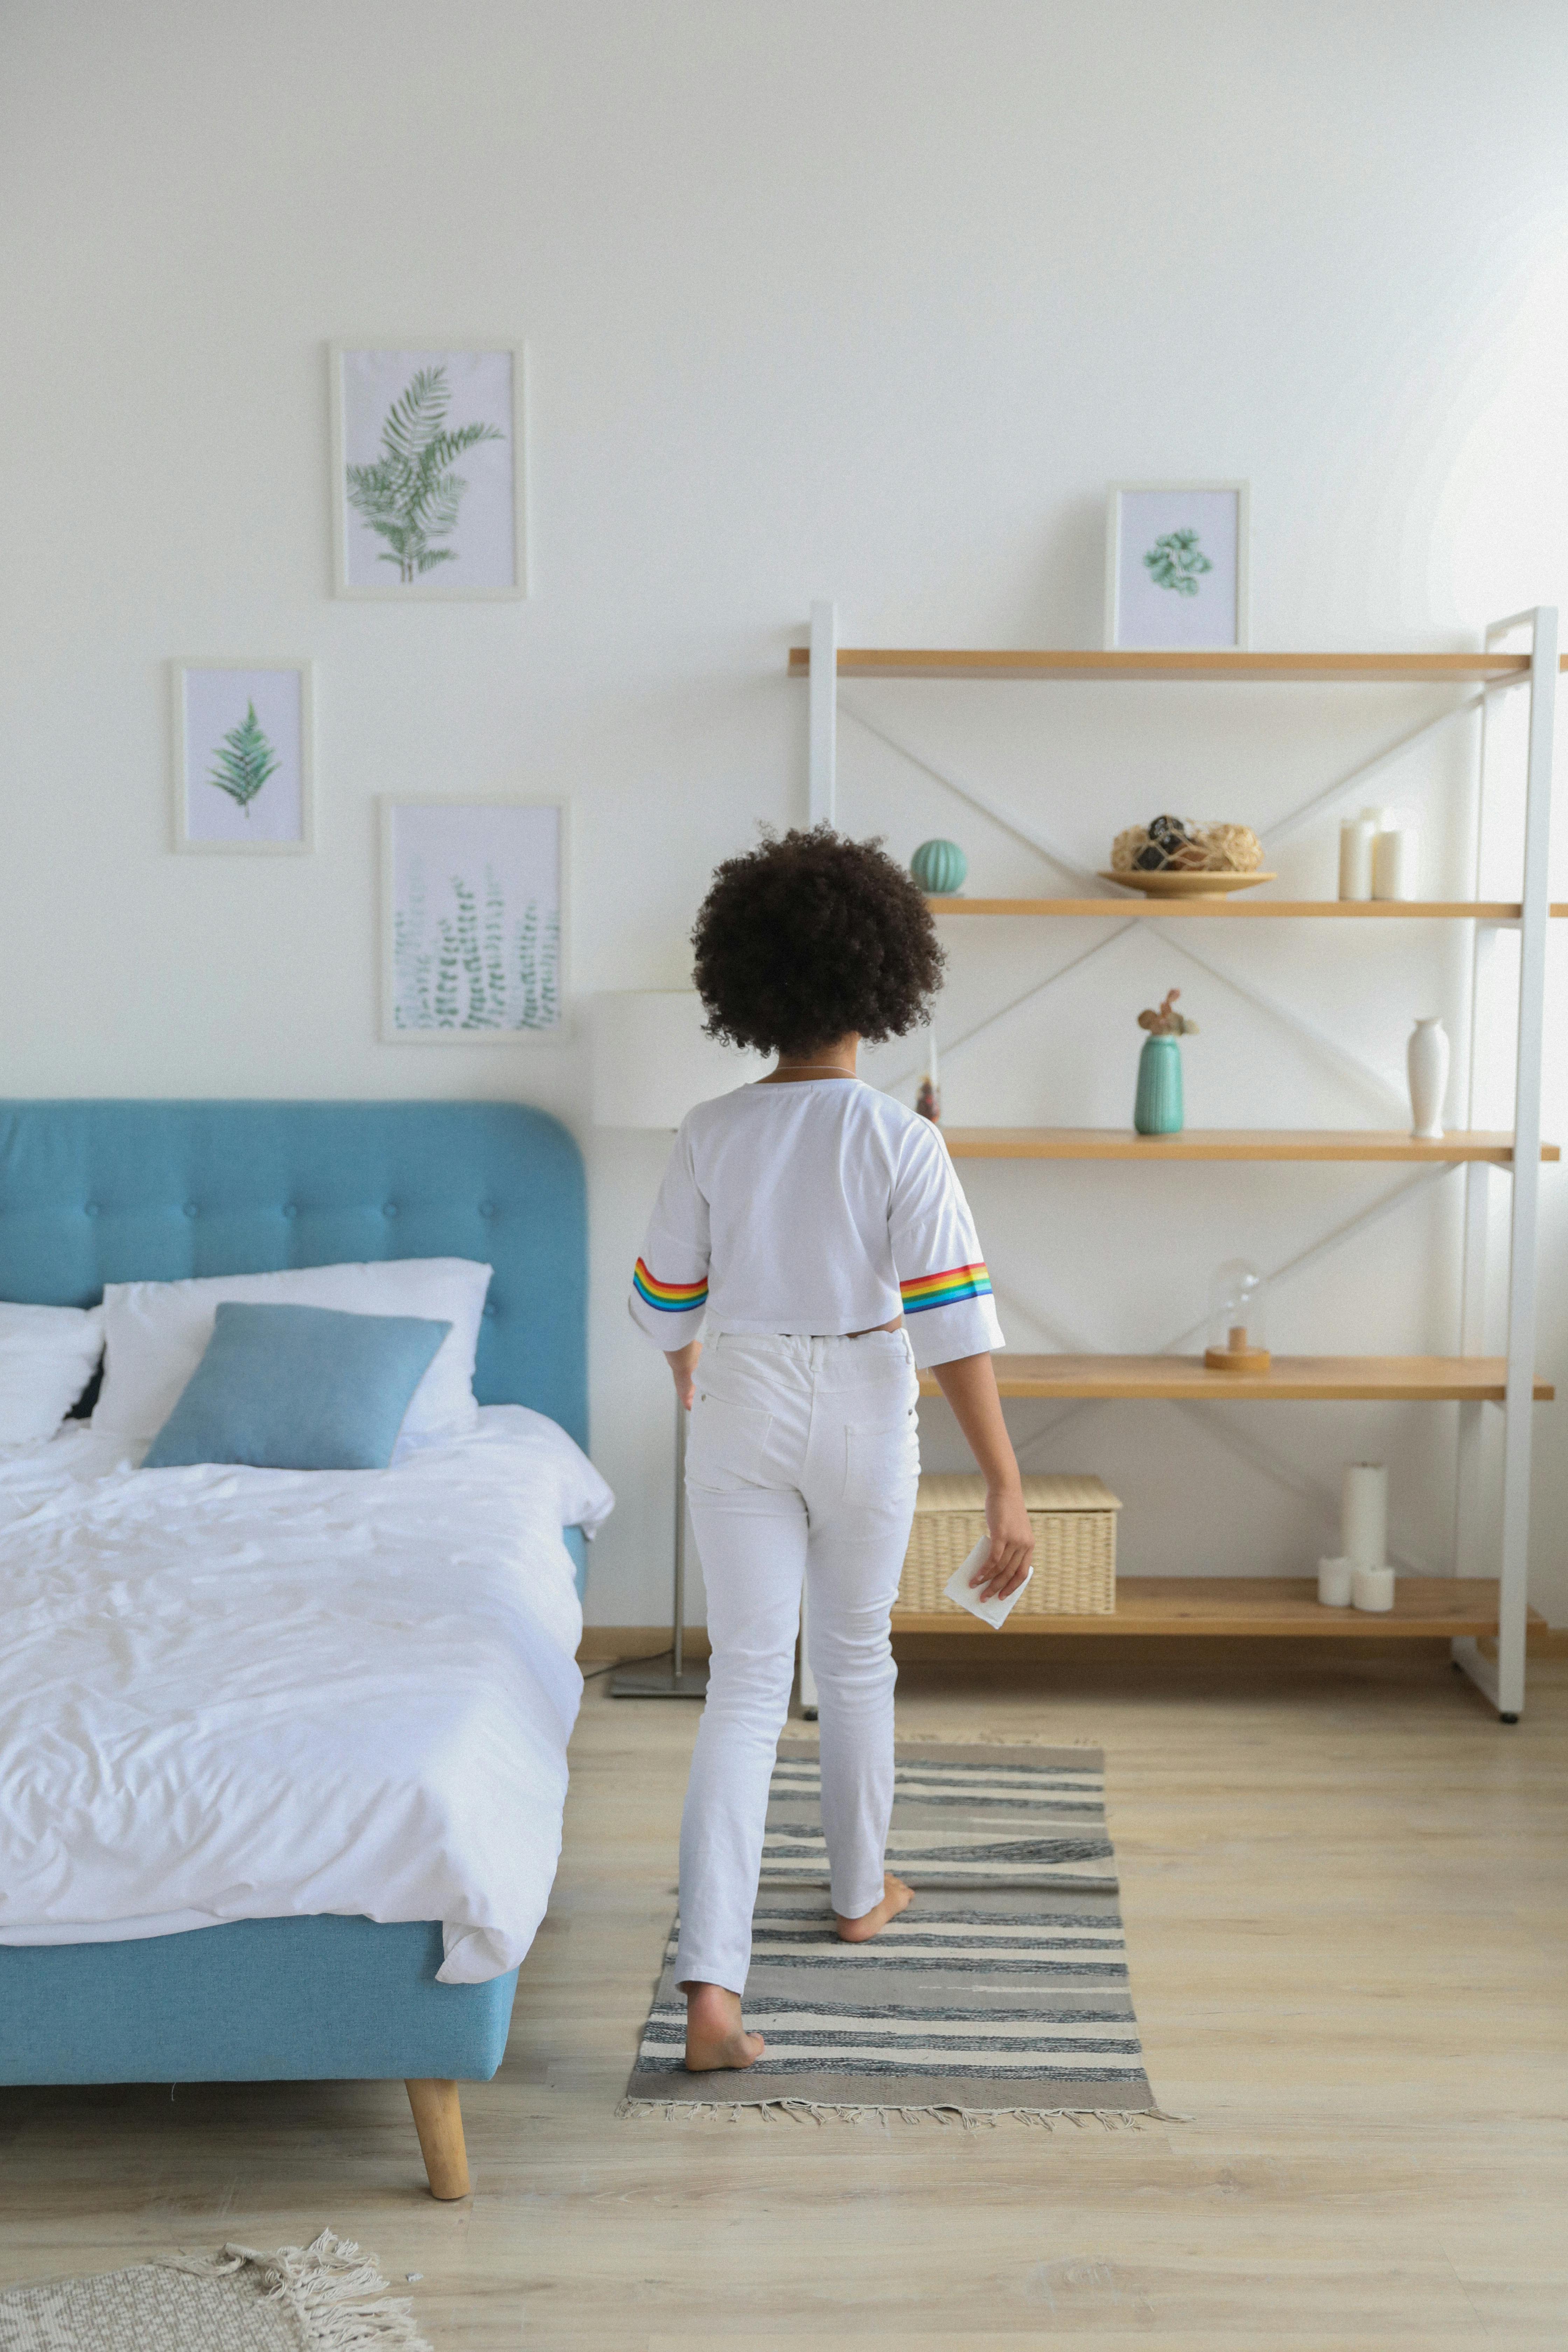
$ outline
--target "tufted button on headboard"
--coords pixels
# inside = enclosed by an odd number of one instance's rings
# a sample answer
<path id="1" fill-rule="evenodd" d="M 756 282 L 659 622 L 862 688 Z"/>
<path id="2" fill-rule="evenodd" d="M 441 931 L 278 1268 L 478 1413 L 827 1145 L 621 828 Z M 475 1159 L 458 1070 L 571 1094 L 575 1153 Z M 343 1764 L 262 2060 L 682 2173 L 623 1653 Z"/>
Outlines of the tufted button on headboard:
<path id="1" fill-rule="evenodd" d="M 547 1114 L 521 1106 L 488 1103 L 326 1103 L 0 1101 L 0 1300 L 91 1306 L 108 1281 L 160 1280 L 395 1257 L 458 1256 L 489 1263 L 494 1271 L 479 1336 L 475 1389 L 481 1403 L 521 1402 L 549 1414 L 586 1445 L 586 1230 L 582 1159 L 569 1132 Z"/>

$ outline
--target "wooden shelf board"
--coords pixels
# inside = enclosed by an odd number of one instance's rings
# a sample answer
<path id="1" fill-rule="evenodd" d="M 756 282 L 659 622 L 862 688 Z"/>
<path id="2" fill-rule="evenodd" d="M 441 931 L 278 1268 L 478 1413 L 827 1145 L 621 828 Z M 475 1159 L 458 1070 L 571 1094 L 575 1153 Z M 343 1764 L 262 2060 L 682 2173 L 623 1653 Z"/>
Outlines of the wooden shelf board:
<path id="1" fill-rule="evenodd" d="M 1289 901 L 1237 894 L 1229 898 L 1154 899 L 1130 891 L 1124 896 L 1100 895 L 1077 898 L 931 897 L 926 901 L 933 915 L 1174 919 L 1474 919 L 1500 922 L 1519 921 L 1522 910 L 1518 901 Z M 1568 917 L 1568 902 L 1553 902 L 1549 910 L 1554 919 Z"/>
<path id="2" fill-rule="evenodd" d="M 1230 1402 L 1250 1401 L 1503 1402 L 1507 1367 L 1502 1357 L 1297 1357 L 1276 1355 L 1267 1374 L 1237 1374 L 1206 1369 L 1201 1355 L 1029 1355 L 1003 1352 L 994 1359 L 999 1390 L 1005 1397 Z M 1556 1391 L 1538 1379 L 1533 1391 L 1536 1401 L 1551 1402 Z M 921 1393 L 940 1394 L 932 1372 L 921 1376 Z"/>
<path id="3" fill-rule="evenodd" d="M 1127 1161 L 1409 1162 L 1426 1164 L 1479 1162 L 1509 1166 L 1513 1159 L 1513 1137 L 1502 1131 L 1450 1132 L 1440 1139 L 1419 1139 L 1398 1131 L 1349 1130 L 1184 1130 L 1173 1135 L 1146 1136 L 1121 1129 L 977 1127 L 942 1129 L 951 1156 L 961 1159 Z M 1561 1160 L 1560 1146 L 1543 1142 L 1540 1155 L 1546 1163 Z"/>
<path id="4" fill-rule="evenodd" d="M 1012 1614 L 1001 1631 L 1014 1637 L 1181 1635 L 1370 1639 L 1484 1637 L 1499 1631 L 1499 1585 L 1493 1580 L 1400 1575 L 1394 1611 L 1379 1614 L 1322 1606 L 1317 1601 L 1315 1580 L 1307 1578 L 1118 1578 L 1115 1612 L 1108 1614 L 1061 1616 Z M 989 1635 L 993 1629 L 962 1611 L 930 1612 L 894 1609 L 893 1633 Z M 1544 1625 L 1537 1611 L 1530 1611 L 1531 1624 Z"/>
<path id="5" fill-rule="evenodd" d="M 840 647 L 836 659 L 839 677 L 1031 681 L 1154 680 L 1313 683 L 1461 683 L 1504 681 L 1527 676 L 1531 661 L 1525 654 L 1502 652 L 1309 653 L 1247 651 L 1155 651 L 1063 649 L 932 649 Z M 788 671 L 795 677 L 808 677 L 811 664 L 808 646 L 790 649 Z"/>

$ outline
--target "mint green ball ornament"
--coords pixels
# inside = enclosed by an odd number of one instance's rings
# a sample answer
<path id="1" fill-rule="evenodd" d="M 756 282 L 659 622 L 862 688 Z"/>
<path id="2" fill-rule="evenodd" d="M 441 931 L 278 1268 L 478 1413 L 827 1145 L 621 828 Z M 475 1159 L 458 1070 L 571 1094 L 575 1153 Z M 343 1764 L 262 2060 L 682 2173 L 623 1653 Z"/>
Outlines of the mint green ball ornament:
<path id="1" fill-rule="evenodd" d="M 918 847 L 910 861 L 910 870 L 914 879 L 929 896 L 952 896 L 961 891 L 967 874 L 967 858 L 959 845 L 951 841 L 938 838 L 926 841 Z"/>

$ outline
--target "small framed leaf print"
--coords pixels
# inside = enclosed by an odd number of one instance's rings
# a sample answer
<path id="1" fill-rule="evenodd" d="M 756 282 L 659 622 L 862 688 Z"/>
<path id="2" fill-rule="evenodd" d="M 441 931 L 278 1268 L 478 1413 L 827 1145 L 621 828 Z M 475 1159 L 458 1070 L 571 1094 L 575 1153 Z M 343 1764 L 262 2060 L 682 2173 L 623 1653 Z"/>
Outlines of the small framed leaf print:
<path id="1" fill-rule="evenodd" d="M 517 599 L 527 595 L 524 351 L 508 343 L 469 344 L 404 339 L 374 344 L 332 344 L 331 361 L 334 588 L 339 596 L 385 601 Z"/>
<path id="2" fill-rule="evenodd" d="M 184 659 L 173 664 L 173 731 L 175 847 L 183 852 L 298 854 L 314 848 L 312 667 L 307 661 Z"/>
<path id="3" fill-rule="evenodd" d="M 1210 482 L 1177 484 L 1128 483 L 1111 485 L 1108 502 L 1105 627 L 1107 647 L 1115 649 L 1176 650 L 1238 650 L 1248 645 L 1249 548 L 1249 488 L 1246 482 Z"/>

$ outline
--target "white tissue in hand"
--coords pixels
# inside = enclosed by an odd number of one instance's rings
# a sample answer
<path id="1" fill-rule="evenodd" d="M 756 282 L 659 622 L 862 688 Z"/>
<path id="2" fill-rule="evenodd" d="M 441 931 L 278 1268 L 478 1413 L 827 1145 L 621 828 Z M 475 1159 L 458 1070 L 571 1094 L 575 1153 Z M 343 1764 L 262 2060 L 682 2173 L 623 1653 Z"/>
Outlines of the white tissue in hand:
<path id="1" fill-rule="evenodd" d="M 1023 1593 L 1034 1572 L 1032 1564 L 1021 1583 L 1005 1598 L 984 1598 L 971 1586 L 971 1580 L 990 1554 L 991 1539 L 988 1534 L 976 1545 L 943 1589 L 947 1597 L 995 1629 L 1000 1629 Z"/>

